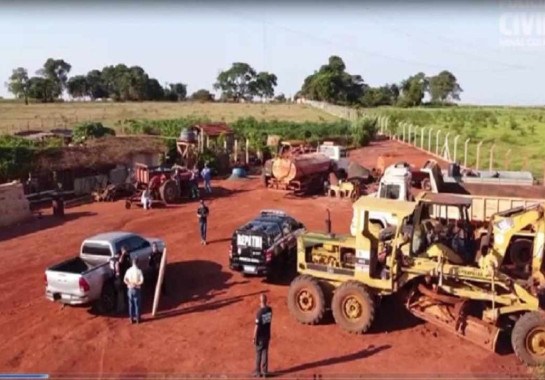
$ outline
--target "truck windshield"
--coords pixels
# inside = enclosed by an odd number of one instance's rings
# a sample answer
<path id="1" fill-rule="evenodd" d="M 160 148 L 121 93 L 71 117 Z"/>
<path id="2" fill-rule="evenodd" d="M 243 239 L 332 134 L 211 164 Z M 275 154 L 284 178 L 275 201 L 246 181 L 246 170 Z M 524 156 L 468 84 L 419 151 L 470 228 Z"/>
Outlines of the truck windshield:
<path id="1" fill-rule="evenodd" d="M 382 198 L 391 199 L 395 199 L 393 200 L 399 199 L 400 193 L 400 187 L 399 185 L 391 184 L 384 184 L 386 185 L 381 185 L 380 190 L 379 197 Z"/>
<path id="2" fill-rule="evenodd" d="M 93 243 L 85 243 L 82 248 L 82 254 L 93 255 L 106 256 L 110 256 L 111 254 L 109 246 Z"/>

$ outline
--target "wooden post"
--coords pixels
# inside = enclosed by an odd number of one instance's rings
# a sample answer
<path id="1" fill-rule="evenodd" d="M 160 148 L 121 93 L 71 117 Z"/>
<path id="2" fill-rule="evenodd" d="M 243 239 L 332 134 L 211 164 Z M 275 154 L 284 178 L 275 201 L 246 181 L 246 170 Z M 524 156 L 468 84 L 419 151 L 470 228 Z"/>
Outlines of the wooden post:
<path id="1" fill-rule="evenodd" d="M 245 163 L 248 164 L 249 164 L 249 141 L 250 140 L 246 139 L 245 148 Z"/>
<path id="2" fill-rule="evenodd" d="M 233 161 L 236 163 L 238 159 L 238 139 L 235 139 L 234 144 L 234 157 Z"/>
<path id="3" fill-rule="evenodd" d="M 167 251 L 166 247 L 165 247 L 162 255 L 160 264 L 159 273 L 156 285 L 152 311 L 152 316 L 155 317 L 156 315 L 157 310 L 160 297 L 161 293 L 161 288 L 163 283 L 166 264 L 167 262 L 166 254 L 167 256 Z"/>

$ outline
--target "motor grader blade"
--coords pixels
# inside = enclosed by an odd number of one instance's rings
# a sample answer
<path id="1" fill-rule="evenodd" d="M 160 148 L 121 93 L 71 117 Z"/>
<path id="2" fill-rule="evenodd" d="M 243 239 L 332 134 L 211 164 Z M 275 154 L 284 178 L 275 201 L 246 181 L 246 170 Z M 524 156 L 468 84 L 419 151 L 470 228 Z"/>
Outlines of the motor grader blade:
<path id="1" fill-rule="evenodd" d="M 408 300 L 407 307 L 410 312 L 417 317 L 441 328 L 484 348 L 491 351 L 495 351 L 500 329 L 477 318 L 466 314 L 465 309 L 466 304 L 462 301 L 455 304 L 445 303 L 416 292 Z"/>

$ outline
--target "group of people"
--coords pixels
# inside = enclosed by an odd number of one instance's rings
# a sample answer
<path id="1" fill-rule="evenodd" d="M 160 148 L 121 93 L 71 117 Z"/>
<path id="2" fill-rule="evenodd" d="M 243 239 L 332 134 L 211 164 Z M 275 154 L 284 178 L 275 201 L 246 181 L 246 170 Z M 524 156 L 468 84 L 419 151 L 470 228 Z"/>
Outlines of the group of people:
<path id="1" fill-rule="evenodd" d="M 189 179 L 190 195 L 192 199 L 196 199 L 200 198 L 199 180 L 202 178 L 204 182 L 204 189 L 206 193 L 211 194 L 212 192 L 211 182 L 212 176 L 212 171 L 208 164 L 206 164 L 200 173 L 196 164 L 191 171 L 191 175 Z M 144 209 L 150 209 L 152 205 L 152 201 L 154 197 L 158 196 L 159 188 L 161 184 L 166 180 L 166 176 L 163 174 L 154 176 L 151 178 L 149 183 L 142 193 L 141 198 L 141 202 Z M 171 178 L 174 179 L 178 185 L 181 193 L 183 192 L 179 169 L 176 169 Z"/>
<path id="2" fill-rule="evenodd" d="M 114 285 L 116 290 L 117 308 L 117 312 L 123 312 L 128 309 L 129 319 L 132 324 L 138 324 L 141 320 L 141 304 L 142 300 L 141 289 L 144 283 L 144 275 L 138 264 L 138 259 L 135 257 L 131 259 L 127 247 L 123 246 L 120 251 L 112 260 L 111 265 L 114 275 Z M 152 243 L 152 252 L 149 259 L 149 269 L 153 276 L 152 281 L 156 282 L 158 278 L 159 267 L 161 260 L 162 253 L 158 248 L 157 243 Z M 162 293 L 165 294 L 165 287 L 163 282 L 161 289 Z M 127 297 L 127 302 L 125 307 L 125 293 Z"/>

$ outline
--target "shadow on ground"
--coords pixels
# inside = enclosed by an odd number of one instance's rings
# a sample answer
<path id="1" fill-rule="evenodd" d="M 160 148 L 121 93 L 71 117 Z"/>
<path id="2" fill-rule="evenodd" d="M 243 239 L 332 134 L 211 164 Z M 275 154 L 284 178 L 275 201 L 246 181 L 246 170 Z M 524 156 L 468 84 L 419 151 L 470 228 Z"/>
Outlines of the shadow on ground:
<path id="1" fill-rule="evenodd" d="M 390 345 L 385 345 L 374 347 L 374 345 L 370 345 L 370 346 L 364 349 L 351 354 L 334 357 L 320 360 L 295 366 L 285 369 L 279 371 L 274 373 L 275 376 L 281 376 L 286 375 L 292 373 L 305 371 L 320 367 L 325 367 L 338 364 L 350 362 L 363 359 L 390 348 Z"/>
<path id="2" fill-rule="evenodd" d="M 7 240 L 51 228 L 62 225 L 83 217 L 87 217 L 97 215 L 93 212 L 70 212 L 68 209 L 63 217 L 59 217 L 51 215 L 37 215 L 27 222 L 7 227 L 3 227 L 0 231 L 0 241 Z"/>

